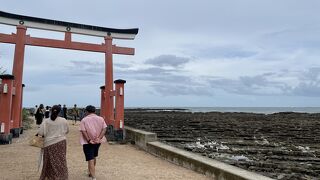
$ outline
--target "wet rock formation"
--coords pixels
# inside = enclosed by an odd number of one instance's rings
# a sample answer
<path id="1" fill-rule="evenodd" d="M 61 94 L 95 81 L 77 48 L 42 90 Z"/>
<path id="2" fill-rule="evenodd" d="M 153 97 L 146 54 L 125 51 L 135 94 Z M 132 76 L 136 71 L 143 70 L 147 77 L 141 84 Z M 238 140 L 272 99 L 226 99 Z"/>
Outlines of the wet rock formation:
<path id="1" fill-rule="evenodd" d="M 316 179 L 320 177 L 320 113 L 313 114 L 286 112 L 271 114 L 270 115 L 249 113 L 224 113 L 218 112 L 196 113 L 177 111 L 149 111 L 141 109 L 125 110 L 125 121 L 126 125 L 143 130 L 157 133 L 159 140 L 176 147 L 231 164 L 247 170 L 252 171 L 277 179 Z"/>

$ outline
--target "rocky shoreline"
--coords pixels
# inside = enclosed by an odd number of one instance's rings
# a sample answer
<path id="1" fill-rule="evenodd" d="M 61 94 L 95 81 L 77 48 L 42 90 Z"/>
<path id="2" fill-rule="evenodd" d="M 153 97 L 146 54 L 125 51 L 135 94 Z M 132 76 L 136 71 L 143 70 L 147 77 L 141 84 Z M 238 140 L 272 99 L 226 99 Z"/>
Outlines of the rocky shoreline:
<path id="1" fill-rule="evenodd" d="M 132 127 L 148 131 L 157 133 L 159 140 L 173 146 L 206 156 L 235 166 L 262 174 L 275 179 L 316 179 L 320 177 L 320 113 L 309 114 L 303 113 L 286 112 L 271 114 L 237 113 L 221 112 L 195 113 L 171 110 L 167 111 L 164 109 L 157 110 L 135 109 L 125 110 L 125 124 Z"/>

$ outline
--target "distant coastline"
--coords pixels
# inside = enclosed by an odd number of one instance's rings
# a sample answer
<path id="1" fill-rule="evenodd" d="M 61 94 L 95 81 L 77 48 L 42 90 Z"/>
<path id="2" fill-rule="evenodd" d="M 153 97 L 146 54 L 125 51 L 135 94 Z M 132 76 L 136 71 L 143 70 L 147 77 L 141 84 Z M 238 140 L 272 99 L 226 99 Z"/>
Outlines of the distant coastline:
<path id="1" fill-rule="evenodd" d="M 282 112 L 287 112 L 308 113 L 320 113 L 320 107 L 126 107 L 125 110 L 127 111 L 131 111 L 135 110 L 144 111 L 156 112 L 161 111 L 173 111 L 192 112 L 236 112 L 255 113 L 270 114 Z"/>
<path id="2" fill-rule="evenodd" d="M 232 112 L 247 113 L 266 114 L 270 114 L 282 112 L 286 112 L 307 113 L 320 113 L 320 107 L 125 107 L 125 111 L 138 111 L 155 112 L 168 111 L 189 112 L 194 112 L 192 113 L 199 112 Z M 24 107 L 27 109 L 33 109 L 33 107 Z M 80 109 L 85 108 L 79 106 Z M 66 108 L 70 109 L 73 107 L 68 107 Z M 100 107 L 97 107 L 98 110 L 100 110 Z"/>

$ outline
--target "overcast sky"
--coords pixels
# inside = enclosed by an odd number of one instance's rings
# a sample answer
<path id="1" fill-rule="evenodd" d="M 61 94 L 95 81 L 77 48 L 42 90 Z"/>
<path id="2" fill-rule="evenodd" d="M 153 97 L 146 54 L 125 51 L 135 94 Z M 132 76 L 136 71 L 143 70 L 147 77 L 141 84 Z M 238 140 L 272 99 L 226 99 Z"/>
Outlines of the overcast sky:
<path id="1" fill-rule="evenodd" d="M 181 1 L 163 0 L 159 1 L 141 0 L 93 1 L 81 0 L 73 1 L 57 0 L 53 1 L 33 0 L 24 1 L 18 0 L 0 0 L 0 10 L 11 13 L 113 28 L 140 28 L 135 40 L 113 40 L 116 45 L 136 48 L 135 56 L 114 55 L 114 79 L 125 79 L 125 107 L 175 106 L 184 107 L 197 106 L 205 107 L 216 106 L 320 106 L 320 0 L 187 0 Z M 24 93 L 24 106 L 33 106 L 40 103 L 49 104 L 65 104 L 70 107 L 75 103 L 82 107 L 88 104 L 100 105 L 100 86 L 104 84 L 104 54 L 60 49 L 34 47 L 26 46 L 23 81 L 26 85 Z M 14 45 L 0 43 L 0 63 L 10 74 L 12 70 Z M 64 33 L 52 32 L 28 29 L 27 33 L 34 37 L 41 37 L 63 39 Z M 72 37 L 74 41 L 102 43 L 104 39 L 79 35 Z M 15 27 L 0 25 L 0 33 L 15 33 Z"/>

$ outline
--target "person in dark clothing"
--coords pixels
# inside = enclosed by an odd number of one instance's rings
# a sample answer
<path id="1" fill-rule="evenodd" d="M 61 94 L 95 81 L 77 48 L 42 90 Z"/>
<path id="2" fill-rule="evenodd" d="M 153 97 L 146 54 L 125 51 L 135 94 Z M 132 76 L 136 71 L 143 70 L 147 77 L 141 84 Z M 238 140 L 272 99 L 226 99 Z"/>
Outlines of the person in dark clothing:
<path id="1" fill-rule="evenodd" d="M 84 118 L 86 113 L 85 108 L 81 109 L 79 111 L 79 117 L 80 121 Z"/>
<path id="2" fill-rule="evenodd" d="M 49 106 L 46 106 L 46 109 L 44 114 L 45 118 L 49 118 L 50 114 Z"/>
<path id="3" fill-rule="evenodd" d="M 59 117 L 63 117 L 64 114 L 61 104 L 57 105 L 60 107 L 60 113 L 58 115 Z"/>
<path id="4" fill-rule="evenodd" d="M 39 125 L 41 124 L 44 117 L 44 106 L 45 105 L 41 104 L 40 105 L 36 112 L 35 116 L 36 120 L 36 124 Z"/>
<path id="5" fill-rule="evenodd" d="M 67 108 L 65 104 L 64 104 L 62 110 L 63 112 L 63 116 L 66 120 L 67 118 Z"/>

